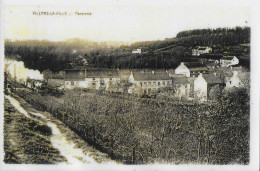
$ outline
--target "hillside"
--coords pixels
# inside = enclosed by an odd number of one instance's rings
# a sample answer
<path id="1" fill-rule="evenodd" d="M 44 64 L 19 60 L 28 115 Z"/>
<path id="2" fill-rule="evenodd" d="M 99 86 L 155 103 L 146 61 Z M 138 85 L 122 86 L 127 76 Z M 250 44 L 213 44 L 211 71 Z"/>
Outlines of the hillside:
<path id="1" fill-rule="evenodd" d="M 215 54 L 235 55 L 242 59 L 242 64 L 249 68 L 250 44 L 250 27 L 236 27 L 234 28 L 200 29 L 179 32 L 176 37 L 158 41 L 152 41 L 136 42 L 130 45 L 122 42 L 94 42 L 78 39 L 70 39 L 63 42 L 58 42 L 38 41 L 32 40 L 15 42 L 5 41 L 5 56 L 9 58 L 14 58 L 18 60 L 23 60 L 27 68 L 37 69 L 41 71 L 48 69 L 55 72 L 59 71 L 79 65 L 90 65 L 97 68 L 151 68 L 159 69 L 160 68 L 174 68 L 182 61 L 189 61 L 194 60 L 191 56 L 191 50 L 196 46 L 211 46 Z M 137 54 L 132 53 L 132 49 L 141 48 L 143 53 Z"/>

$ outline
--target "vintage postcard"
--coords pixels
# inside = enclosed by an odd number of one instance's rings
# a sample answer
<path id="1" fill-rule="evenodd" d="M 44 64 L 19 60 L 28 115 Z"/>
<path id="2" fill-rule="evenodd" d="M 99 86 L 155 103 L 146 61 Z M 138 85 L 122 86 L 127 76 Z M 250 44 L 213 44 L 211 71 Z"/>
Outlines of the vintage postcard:
<path id="1" fill-rule="evenodd" d="M 1 28 L 2 32 L 1 71 L 2 94 L 1 137 L 1 170 L 32 169 L 47 169 L 132 170 L 188 170 L 192 169 L 199 170 L 259 170 L 259 90 L 258 47 L 256 16 L 258 1 L 219 1 L 215 0 L 181 1 L 174 0 L 170 1 L 122 1 L 118 0 L 100 1 L 22 1 L 2 1 Z"/>

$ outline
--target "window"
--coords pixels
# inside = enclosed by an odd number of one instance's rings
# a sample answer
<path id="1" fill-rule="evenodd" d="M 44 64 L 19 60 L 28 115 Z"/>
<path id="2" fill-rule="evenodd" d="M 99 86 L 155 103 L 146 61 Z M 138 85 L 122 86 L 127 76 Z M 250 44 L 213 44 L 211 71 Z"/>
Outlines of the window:
<path id="1" fill-rule="evenodd" d="M 156 82 L 153 82 L 154 85 L 156 85 Z"/>
<path id="2" fill-rule="evenodd" d="M 165 82 L 163 80 L 162 84 L 165 86 Z"/>
<path id="3" fill-rule="evenodd" d="M 162 83 L 158 82 L 158 86 L 159 85 Z"/>
<path id="4" fill-rule="evenodd" d="M 231 80 L 230 83 L 231 85 Z"/>
<path id="5" fill-rule="evenodd" d="M 148 85 L 151 86 L 151 82 L 148 82 Z"/>
<path id="6" fill-rule="evenodd" d="M 109 79 L 112 80 L 112 78 Z"/>
<path id="7" fill-rule="evenodd" d="M 170 81 L 167 81 L 167 85 L 170 85 Z"/>
<path id="8" fill-rule="evenodd" d="M 71 86 L 74 86 L 74 81 L 72 81 L 71 84 Z"/>
<path id="9" fill-rule="evenodd" d="M 140 86 L 142 86 L 142 82 L 140 82 Z"/>
<path id="10" fill-rule="evenodd" d="M 95 78 L 92 79 L 95 80 Z"/>
<path id="11" fill-rule="evenodd" d="M 146 82 L 144 82 L 144 85 L 146 85 Z"/>
<path id="12" fill-rule="evenodd" d="M 67 85 L 69 85 L 69 82 L 66 82 Z"/>

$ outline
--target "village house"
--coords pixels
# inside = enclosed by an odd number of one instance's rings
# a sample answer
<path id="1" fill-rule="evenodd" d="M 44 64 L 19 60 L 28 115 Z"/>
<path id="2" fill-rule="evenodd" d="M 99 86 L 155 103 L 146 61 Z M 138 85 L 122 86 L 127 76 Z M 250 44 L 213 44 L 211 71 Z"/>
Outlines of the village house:
<path id="1" fill-rule="evenodd" d="M 229 89 L 235 87 L 242 87 L 249 86 L 250 78 L 250 74 L 249 72 L 245 72 L 233 71 L 233 75 L 231 77 L 227 78 L 226 85 L 226 89 Z"/>
<path id="2" fill-rule="evenodd" d="M 212 52 L 212 48 L 207 46 L 198 46 L 193 49 L 192 50 L 192 56 L 200 56 L 201 54 L 210 53 Z"/>
<path id="3" fill-rule="evenodd" d="M 117 70 L 89 70 L 86 72 L 86 76 L 85 80 L 87 87 L 87 88 L 99 90 L 116 91 L 117 88 L 120 82 L 120 78 Z"/>
<path id="4" fill-rule="evenodd" d="M 153 71 L 149 72 L 139 71 L 131 71 L 131 73 L 129 77 L 129 82 L 132 84 L 130 88 L 129 86 L 128 93 L 129 93 L 141 95 L 153 95 L 161 89 L 166 87 L 172 85 L 172 81 L 167 72 L 159 72 Z"/>
<path id="5" fill-rule="evenodd" d="M 65 89 L 82 88 L 86 88 L 85 79 L 86 74 L 86 70 L 82 69 L 73 69 L 69 70 L 65 70 L 64 87 Z"/>
<path id="6" fill-rule="evenodd" d="M 229 67 L 230 66 L 239 64 L 239 59 L 235 56 L 225 56 L 221 58 L 220 61 L 220 65 L 223 67 Z"/>
<path id="7" fill-rule="evenodd" d="M 219 63 L 217 63 L 213 61 L 211 62 L 205 62 L 205 66 L 207 67 L 209 71 L 212 70 L 214 70 L 219 67 Z"/>
<path id="8" fill-rule="evenodd" d="M 181 63 L 175 70 L 175 74 L 179 74 L 183 75 L 187 77 L 196 77 L 201 73 L 208 73 L 208 69 L 204 64 L 198 63 L 187 63 L 181 62 Z"/>
<path id="9" fill-rule="evenodd" d="M 114 91 L 114 90 L 120 82 L 120 78 L 117 70 L 101 69 L 96 69 L 92 68 L 90 69 L 80 69 L 66 70 L 65 73 L 65 79 L 64 81 L 65 89 L 82 88 L 92 89 L 101 90 Z"/>
<path id="10" fill-rule="evenodd" d="M 199 61 L 208 62 L 212 62 L 213 64 L 213 62 L 217 64 L 221 63 L 220 62 L 220 59 L 224 56 L 220 54 L 203 54 L 201 55 L 200 55 L 199 59 L 201 60 Z"/>
<path id="11" fill-rule="evenodd" d="M 200 74 L 194 81 L 194 88 L 195 98 L 202 102 L 205 102 L 209 100 L 213 100 L 213 98 L 217 95 L 217 91 L 220 91 L 223 87 L 223 83 L 220 78 L 215 75 L 217 74 Z"/>
<path id="12" fill-rule="evenodd" d="M 133 48 L 132 53 L 137 54 L 141 54 L 142 52 L 141 48 L 136 48 L 138 49 L 134 49 Z"/>

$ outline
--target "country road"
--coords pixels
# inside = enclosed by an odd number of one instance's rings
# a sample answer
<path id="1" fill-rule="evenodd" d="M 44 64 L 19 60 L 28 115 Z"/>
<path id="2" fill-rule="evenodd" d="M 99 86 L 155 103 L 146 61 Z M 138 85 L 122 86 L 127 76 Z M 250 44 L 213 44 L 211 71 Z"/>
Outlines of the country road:
<path id="1" fill-rule="evenodd" d="M 27 118 L 41 123 L 47 125 L 51 129 L 51 133 L 50 140 L 52 147 L 58 150 L 61 156 L 62 156 L 66 159 L 65 163 L 70 164 L 110 164 L 108 165 L 115 164 L 119 164 L 114 161 L 108 158 L 107 155 L 100 152 L 94 149 L 90 146 L 72 131 L 61 122 L 55 118 L 51 116 L 51 114 L 47 112 L 38 111 L 33 108 L 27 103 L 22 99 L 17 97 L 15 98 L 9 95 L 6 95 L 5 98 L 9 100 L 10 103 L 18 112 L 23 114 Z"/>

